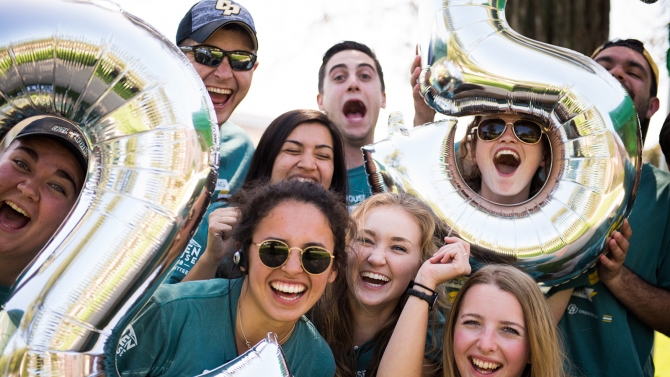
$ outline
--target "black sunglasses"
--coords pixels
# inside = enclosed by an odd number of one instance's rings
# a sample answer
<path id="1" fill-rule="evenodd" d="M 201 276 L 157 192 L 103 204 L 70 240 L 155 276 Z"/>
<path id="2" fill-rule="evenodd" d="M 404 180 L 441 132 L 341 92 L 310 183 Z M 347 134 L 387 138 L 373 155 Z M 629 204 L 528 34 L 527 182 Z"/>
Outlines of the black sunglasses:
<path id="1" fill-rule="evenodd" d="M 324 273 L 330 266 L 334 257 L 329 251 L 324 248 L 316 246 L 309 246 L 303 249 L 295 247 L 291 248 L 284 241 L 270 240 L 263 241 L 259 244 L 253 244 L 259 247 L 259 256 L 262 263 L 269 268 L 275 269 L 283 266 L 289 258 L 290 250 L 297 249 L 301 251 L 300 258 L 302 267 L 308 274 L 317 275 Z"/>
<path id="2" fill-rule="evenodd" d="M 229 64 L 233 70 L 244 71 L 251 70 L 255 64 L 257 56 L 252 53 L 244 51 L 226 51 L 216 47 L 205 45 L 198 45 L 196 46 L 181 46 L 180 49 L 184 52 L 193 52 L 195 61 L 198 63 L 212 67 L 218 67 L 221 63 L 224 56 L 228 56 Z"/>
<path id="3" fill-rule="evenodd" d="M 524 119 L 519 119 L 510 124 L 513 125 L 512 129 L 515 136 L 518 140 L 526 144 L 537 144 L 541 139 L 542 135 L 544 132 L 540 125 L 530 120 Z M 507 126 L 510 122 L 497 118 L 482 120 L 479 125 L 473 128 L 473 133 L 475 129 L 478 136 L 482 141 L 493 141 L 501 137 L 506 130 Z"/>

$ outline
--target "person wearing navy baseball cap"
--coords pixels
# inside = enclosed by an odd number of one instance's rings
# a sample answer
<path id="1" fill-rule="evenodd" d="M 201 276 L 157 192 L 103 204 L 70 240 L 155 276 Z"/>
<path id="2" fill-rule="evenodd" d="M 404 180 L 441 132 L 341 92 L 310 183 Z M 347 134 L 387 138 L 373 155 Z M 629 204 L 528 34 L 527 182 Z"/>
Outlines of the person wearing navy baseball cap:
<path id="1" fill-rule="evenodd" d="M 10 294 L 10 288 L 24 269 L 35 257 L 51 238 L 70 211 L 77 199 L 84 183 L 88 166 L 89 147 L 85 137 L 79 128 L 60 118 L 48 116 L 34 121 L 21 130 L 8 147 L 0 155 L 0 309 Z"/>

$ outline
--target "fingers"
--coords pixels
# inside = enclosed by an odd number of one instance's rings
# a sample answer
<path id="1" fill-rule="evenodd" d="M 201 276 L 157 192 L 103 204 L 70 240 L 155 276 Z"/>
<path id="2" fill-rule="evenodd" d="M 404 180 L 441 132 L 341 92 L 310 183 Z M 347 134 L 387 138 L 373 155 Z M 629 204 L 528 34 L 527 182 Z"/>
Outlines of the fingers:
<path id="1" fill-rule="evenodd" d="M 626 240 L 630 240 L 630 239 L 632 235 L 632 229 L 627 219 L 625 219 L 622 226 L 621 231 L 620 231 L 623 236 Z"/>

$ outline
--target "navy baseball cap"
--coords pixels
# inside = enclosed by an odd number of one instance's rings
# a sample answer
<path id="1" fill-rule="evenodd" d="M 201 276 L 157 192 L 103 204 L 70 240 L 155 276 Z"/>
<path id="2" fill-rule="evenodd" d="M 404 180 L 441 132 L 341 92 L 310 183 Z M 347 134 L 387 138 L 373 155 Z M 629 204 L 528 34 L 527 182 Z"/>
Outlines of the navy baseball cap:
<path id="1" fill-rule="evenodd" d="M 246 29 L 250 36 L 254 46 L 254 50 L 258 50 L 258 44 L 255 27 L 251 14 L 245 8 L 235 1 L 229 0 L 202 0 L 194 5 L 187 13 L 181 21 L 178 28 L 176 38 L 177 45 L 187 38 L 195 40 L 197 42 L 202 43 L 221 27 L 228 24 L 238 24 Z"/>
<path id="2" fill-rule="evenodd" d="M 15 140 L 29 136 L 34 136 L 47 137 L 55 140 L 65 147 L 74 155 L 84 172 L 88 171 L 88 161 L 89 149 L 85 137 L 79 128 L 64 120 L 54 117 L 45 117 L 32 122 L 24 128 L 16 135 Z"/>

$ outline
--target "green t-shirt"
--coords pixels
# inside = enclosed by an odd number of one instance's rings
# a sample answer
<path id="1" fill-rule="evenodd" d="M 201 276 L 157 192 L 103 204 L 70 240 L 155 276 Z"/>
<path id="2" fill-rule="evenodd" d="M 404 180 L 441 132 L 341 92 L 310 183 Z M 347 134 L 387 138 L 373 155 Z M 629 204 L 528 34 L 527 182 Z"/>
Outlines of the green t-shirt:
<path id="1" fill-rule="evenodd" d="M 434 321 L 430 321 L 427 332 L 425 347 L 425 358 L 433 361 L 436 363 L 441 363 L 442 359 L 443 337 L 443 333 L 445 321 L 445 317 L 440 312 L 436 312 L 438 318 Z M 356 365 L 356 377 L 365 377 L 368 365 L 371 363 L 374 355 L 376 343 L 374 339 L 365 343 L 359 347 L 354 347 L 354 354 Z"/>
<path id="2" fill-rule="evenodd" d="M 6 302 L 9 297 L 10 291 L 11 291 L 11 287 L 4 286 L 0 285 L 0 310 L 3 310 Z"/>
<path id="3" fill-rule="evenodd" d="M 242 186 L 248 172 L 251 160 L 253 156 L 255 149 L 251 140 L 245 131 L 232 122 L 228 121 L 221 125 L 220 132 L 220 159 L 216 189 L 212 199 L 213 202 L 227 198 Z"/>
<path id="4" fill-rule="evenodd" d="M 594 269 L 579 277 L 587 284 L 575 289 L 559 325 L 564 335 L 569 360 L 576 369 L 573 374 L 578 376 L 582 374 L 590 377 L 605 376 L 644 376 L 653 377 L 654 369 L 651 351 L 655 333 L 625 308 L 597 277 L 597 271 Z M 624 265 L 647 283 L 670 291 L 670 175 L 655 168 L 648 164 L 643 164 L 638 194 L 629 220 L 633 233 Z"/>
<path id="5" fill-rule="evenodd" d="M 238 357 L 235 341 L 234 328 L 236 321 L 236 309 L 240 294 L 243 280 L 212 279 L 208 280 L 161 286 L 138 315 L 122 333 L 116 352 L 117 370 L 121 376 L 192 376 L 212 370 Z M 335 376 L 334 358 L 328 346 L 312 324 L 304 316 L 299 319 L 291 336 L 282 347 L 291 373 L 296 377 L 321 376 Z"/>
<path id="6" fill-rule="evenodd" d="M 368 182 L 368 177 L 364 165 L 363 165 L 347 170 L 348 188 L 347 202 L 350 208 L 354 207 L 361 202 L 372 195 L 371 189 Z"/>

